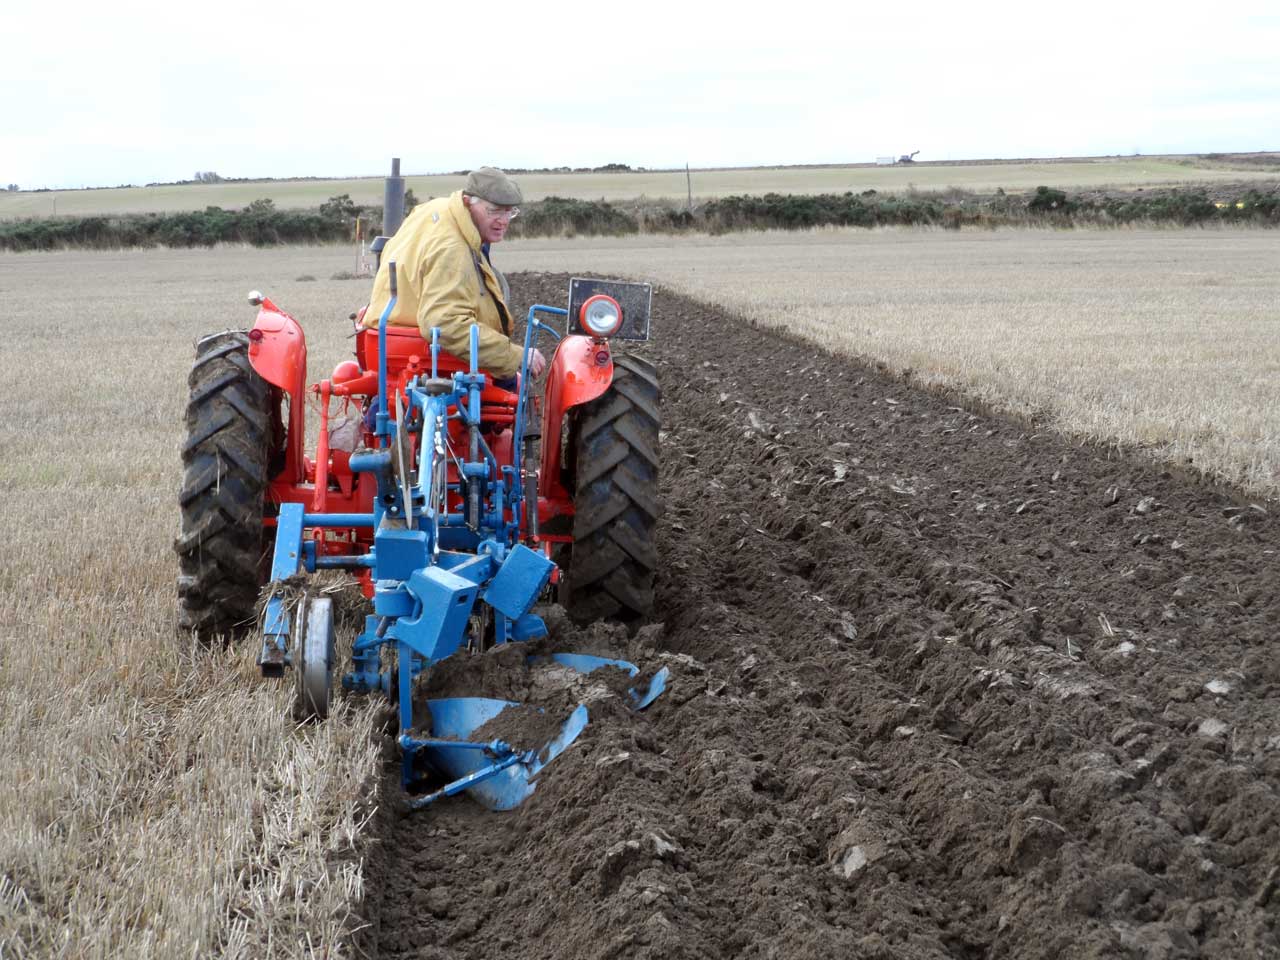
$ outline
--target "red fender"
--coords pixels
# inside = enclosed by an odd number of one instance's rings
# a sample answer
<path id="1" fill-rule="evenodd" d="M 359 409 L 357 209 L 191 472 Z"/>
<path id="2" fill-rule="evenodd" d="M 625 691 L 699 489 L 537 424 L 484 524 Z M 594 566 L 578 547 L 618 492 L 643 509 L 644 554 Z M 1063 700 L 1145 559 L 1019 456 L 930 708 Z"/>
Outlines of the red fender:
<path id="1" fill-rule="evenodd" d="M 540 518 L 544 520 L 557 515 L 572 513 L 572 496 L 561 481 L 563 420 L 568 410 L 602 396 L 612 383 L 614 368 L 608 341 L 585 336 L 571 335 L 562 339 L 550 363 L 545 396 L 540 477 L 540 502 Z"/>
<path id="2" fill-rule="evenodd" d="M 305 426 L 306 343 L 302 329 L 295 319 L 280 309 L 267 298 L 263 298 L 255 324 L 249 334 L 249 359 L 256 372 L 265 380 L 289 396 L 289 419 L 284 467 L 279 478 L 294 483 L 300 483 L 306 480 L 306 467 L 303 449 Z"/>

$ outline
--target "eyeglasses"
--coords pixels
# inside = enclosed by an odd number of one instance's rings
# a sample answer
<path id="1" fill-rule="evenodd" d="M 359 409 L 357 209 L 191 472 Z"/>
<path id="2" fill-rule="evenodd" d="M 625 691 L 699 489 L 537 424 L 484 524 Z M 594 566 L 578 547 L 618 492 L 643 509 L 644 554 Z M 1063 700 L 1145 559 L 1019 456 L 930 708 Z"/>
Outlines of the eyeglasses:
<path id="1" fill-rule="evenodd" d="M 504 219 L 508 221 L 515 219 L 520 214 L 520 208 L 516 206 L 510 207 L 499 207 L 484 201 L 482 204 L 482 209 L 486 216 L 496 219 Z"/>

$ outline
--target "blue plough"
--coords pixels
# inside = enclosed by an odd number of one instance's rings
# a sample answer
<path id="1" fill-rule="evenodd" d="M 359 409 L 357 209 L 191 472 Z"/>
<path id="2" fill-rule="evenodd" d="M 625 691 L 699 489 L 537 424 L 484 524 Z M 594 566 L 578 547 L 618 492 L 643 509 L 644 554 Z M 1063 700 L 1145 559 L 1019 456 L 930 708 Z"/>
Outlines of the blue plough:
<path id="1" fill-rule="evenodd" d="M 379 446 L 351 455 L 351 470 L 375 475 L 378 491 L 371 514 L 313 514 L 298 502 L 280 505 L 270 580 L 293 583 L 300 575 L 335 566 L 372 568 L 373 610 L 352 647 L 352 668 L 341 681 L 347 692 L 384 695 L 398 707 L 403 785 L 416 795 L 410 805 L 418 808 L 463 791 L 493 810 L 510 810 L 533 793 L 535 775 L 578 737 L 589 721 L 587 706 L 579 704 L 550 741 L 536 749 L 518 749 L 503 740 L 474 740 L 475 732 L 515 703 L 499 699 L 468 697 L 425 701 L 427 716 L 414 716 L 414 681 L 469 642 L 478 642 L 483 604 L 491 611 L 494 643 L 533 640 L 547 636 L 546 623 L 530 611 L 552 578 L 554 562 L 520 542 L 522 511 L 530 509 L 520 477 L 530 346 L 538 331 L 551 329 L 534 319 L 537 312 L 565 315 L 559 308 L 536 306 L 530 310 L 513 440 L 514 464 L 499 464 L 480 431 L 480 398 L 486 377 L 477 367 L 478 333 L 472 327 L 469 370 L 446 379 L 438 377 L 438 338 L 431 342 L 431 375 L 412 378 L 403 394 L 394 394 L 395 416 L 389 407 L 386 366 L 386 326 L 396 301 L 395 263 L 391 263 L 391 298 L 380 317 L 378 391 L 373 430 Z M 305 599 L 295 608 L 277 591 L 265 605 L 263 662 L 285 662 L 294 668 L 298 682 L 297 709 L 306 718 L 327 716 L 335 662 L 332 607 L 327 597 Z M 371 527 L 374 545 L 367 555 L 336 558 L 319 556 L 307 529 Z M 553 654 L 554 663 L 584 674 L 612 666 L 637 678 L 640 669 L 628 662 L 578 654 Z M 666 669 L 627 691 L 633 708 L 642 710 L 664 691 Z M 461 455 L 450 449 L 449 421 L 460 421 L 469 436 L 469 451 Z"/>

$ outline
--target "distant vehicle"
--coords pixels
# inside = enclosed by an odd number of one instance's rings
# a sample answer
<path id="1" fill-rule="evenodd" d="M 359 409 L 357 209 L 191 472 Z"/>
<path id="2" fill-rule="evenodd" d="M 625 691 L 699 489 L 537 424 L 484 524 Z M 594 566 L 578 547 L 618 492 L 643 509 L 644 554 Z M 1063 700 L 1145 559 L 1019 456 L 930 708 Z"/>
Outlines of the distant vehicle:
<path id="1" fill-rule="evenodd" d="M 914 162 L 914 158 L 920 151 L 918 150 L 908 155 L 904 154 L 898 158 L 897 163 L 902 164 L 909 164 Z"/>

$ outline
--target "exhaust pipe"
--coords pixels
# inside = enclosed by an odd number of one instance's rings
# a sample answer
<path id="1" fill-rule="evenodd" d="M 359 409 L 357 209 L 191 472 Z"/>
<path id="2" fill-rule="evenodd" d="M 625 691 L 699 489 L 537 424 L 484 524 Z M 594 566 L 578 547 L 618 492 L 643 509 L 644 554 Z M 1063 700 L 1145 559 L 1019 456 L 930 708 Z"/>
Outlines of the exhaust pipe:
<path id="1" fill-rule="evenodd" d="M 384 181 L 383 234 L 388 237 L 392 237 L 404 221 L 405 182 L 400 173 L 400 158 L 393 158 L 391 173 Z"/>
<path id="2" fill-rule="evenodd" d="M 383 224 L 381 234 L 372 241 L 370 249 L 380 267 L 381 252 L 389 240 L 401 226 L 404 220 L 405 194 L 404 178 L 400 174 L 400 158 L 393 158 L 391 173 L 384 181 Z"/>

